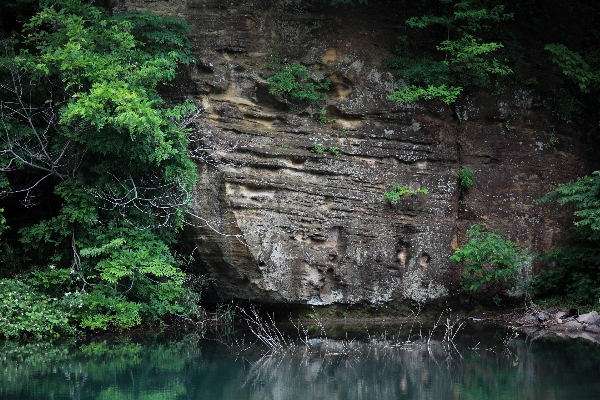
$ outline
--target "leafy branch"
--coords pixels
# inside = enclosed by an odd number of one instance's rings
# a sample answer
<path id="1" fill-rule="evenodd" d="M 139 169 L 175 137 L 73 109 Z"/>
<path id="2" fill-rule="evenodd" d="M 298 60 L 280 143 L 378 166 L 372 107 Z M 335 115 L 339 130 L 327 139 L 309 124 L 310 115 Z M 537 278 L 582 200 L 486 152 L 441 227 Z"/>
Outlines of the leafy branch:
<path id="1" fill-rule="evenodd" d="M 447 6 L 447 13 L 443 15 L 426 15 L 409 18 L 406 23 L 410 28 L 423 29 L 438 26 L 445 28 L 446 38 L 434 47 L 445 54 L 442 60 L 427 59 L 417 60 L 405 54 L 384 60 L 384 65 L 399 69 L 399 77 L 411 83 L 387 97 L 391 100 L 405 103 L 423 99 L 427 100 L 438 98 L 449 104 L 455 102 L 467 85 L 482 86 L 490 84 L 493 77 L 502 77 L 512 73 L 512 69 L 493 55 L 504 46 L 496 41 L 486 42 L 480 35 L 481 31 L 490 31 L 490 24 L 513 18 L 512 13 L 505 13 L 503 4 L 488 8 L 472 0 L 459 1 L 449 0 L 439 0 L 443 5 Z"/>

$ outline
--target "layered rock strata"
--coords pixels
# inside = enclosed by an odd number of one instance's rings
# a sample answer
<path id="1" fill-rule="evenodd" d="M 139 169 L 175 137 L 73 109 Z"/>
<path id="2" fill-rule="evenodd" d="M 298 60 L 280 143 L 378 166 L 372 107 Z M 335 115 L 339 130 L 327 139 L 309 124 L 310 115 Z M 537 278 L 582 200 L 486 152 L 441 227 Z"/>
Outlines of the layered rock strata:
<path id="1" fill-rule="evenodd" d="M 196 226 L 187 230 L 183 238 L 198 263 L 199 270 L 214 278 L 222 296 L 256 301 L 310 304 L 353 303 L 378 303 L 406 299 L 425 302 L 457 294 L 460 271 L 447 260 L 473 222 L 484 223 L 534 251 L 548 251 L 564 238 L 564 228 L 570 223 L 568 213 L 533 203 L 557 183 L 567 181 L 585 172 L 585 153 L 577 135 L 560 129 L 535 91 L 513 88 L 500 95 L 481 92 L 471 94 L 453 108 L 437 102 L 421 105 L 401 105 L 386 98 L 400 84 L 392 71 L 381 67 L 381 59 L 394 50 L 398 12 L 391 4 L 350 7 L 326 7 L 322 3 L 297 0 L 229 1 L 212 0 L 140 1 L 114 1 L 115 10 L 145 10 L 182 17 L 195 29 L 191 36 L 199 63 L 182 72 L 169 90 L 172 100 L 190 99 L 205 110 L 197 124 L 199 148 L 212 148 L 209 161 L 198 163 L 200 178 L 192 212 L 205 220 L 193 220 Z M 266 79 L 273 73 L 265 66 L 273 62 L 306 64 L 315 82 L 328 78 L 332 83 L 325 99 L 316 103 L 293 102 L 270 94 Z M 406 195 L 399 202 L 390 202 L 382 197 L 396 182 L 412 190 L 427 189 L 427 194 Z M 465 193 L 459 193 L 458 169 L 466 166 L 474 171 L 476 184 Z M 321 154 L 311 151 L 317 143 L 326 150 Z"/>

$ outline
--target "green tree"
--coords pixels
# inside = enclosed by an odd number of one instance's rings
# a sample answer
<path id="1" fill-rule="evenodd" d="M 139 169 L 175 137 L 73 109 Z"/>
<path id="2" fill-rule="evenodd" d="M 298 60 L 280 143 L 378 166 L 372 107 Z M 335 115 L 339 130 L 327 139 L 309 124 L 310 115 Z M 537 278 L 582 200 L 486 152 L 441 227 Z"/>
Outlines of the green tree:
<path id="1" fill-rule="evenodd" d="M 427 57 L 419 59 L 413 57 L 404 50 L 400 55 L 385 60 L 384 65 L 399 69 L 399 76 L 412 83 L 389 96 L 391 100 L 402 102 L 411 102 L 420 99 L 429 99 L 438 98 L 447 103 L 455 102 L 466 86 L 482 86 L 489 85 L 495 77 L 505 76 L 512 73 L 511 69 L 494 55 L 504 45 L 496 41 L 485 41 L 484 36 L 489 36 L 493 25 L 512 18 L 513 14 L 504 12 L 504 5 L 485 0 L 439 0 L 445 11 L 440 16 L 432 14 L 409 18 L 405 23 L 412 29 L 442 28 L 445 39 L 434 46 L 436 50 L 443 53 L 443 59 L 434 59 Z"/>
<path id="2" fill-rule="evenodd" d="M 534 282 L 534 294 L 541 296 L 565 295 L 573 303 L 585 305 L 590 305 L 600 301 L 600 171 L 595 171 L 592 175 L 579 178 L 573 182 L 559 185 L 556 189 L 540 199 L 540 202 L 556 201 L 560 205 L 573 204 L 575 208 L 574 214 L 576 218 L 570 238 L 571 244 L 557 249 L 550 253 L 547 257 L 551 267 L 543 272 Z"/>
<path id="3" fill-rule="evenodd" d="M 597 43 L 588 45 L 580 52 L 573 51 L 563 44 L 551 43 L 544 47 L 550 54 L 550 59 L 559 69 L 566 81 L 559 80 L 559 89 L 555 90 L 556 94 L 554 98 L 555 106 L 555 114 L 564 121 L 570 122 L 576 118 L 581 122 L 587 119 L 597 124 L 599 120 L 598 105 L 600 101 L 600 48 Z"/>
<path id="4" fill-rule="evenodd" d="M 0 158 L 1 184 L 5 193 L 25 194 L 25 202 L 31 201 L 41 192 L 50 188 L 59 199 L 60 212 L 20 230 L 21 241 L 27 252 L 45 256 L 34 258 L 36 265 L 28 272 L 35 275 L 36 289 L 55 296 L 71 293 L 81 300 L 81 305 L 68 314 L 83 328 L 104 329 L 109 327 L 128 328 L 144 321 L 160 320 L 169 314 L 185 312 L 178 301 L 183 289 L 184 274 L 178 267 L 171 248 L 182 225 L 196 175 L 195 166 L 188 149 L 190 131 L 187 127 L 198 111 L 191 102 L 169 107 L 158 94 L 157 86 L 174 78 L 177 65 L 192 63 L 189 43 L 185 35 L 190 29 L 182 20 L 141 13 L 110 15 L 105 11 L 79 0 L 57 0 L 48 2 L 26 23 L 22 34 L 3 41 L 3 53 L 0 59 Z"/>
<path id="5" fill-rule="evenodd" d="M 544 49 L 551 53 L 551 58 L 552 62 L 558 65 L 562 70 L 563 74 L 576 84 L 582 93 L 588 93 L 592 90 L 600 88 L 600 72 L 593 66 L 600 63 L 599 54 L 587 54 L 588 61 L 578 53 L 570 50 L 564 44 L 547 44 Z"/>

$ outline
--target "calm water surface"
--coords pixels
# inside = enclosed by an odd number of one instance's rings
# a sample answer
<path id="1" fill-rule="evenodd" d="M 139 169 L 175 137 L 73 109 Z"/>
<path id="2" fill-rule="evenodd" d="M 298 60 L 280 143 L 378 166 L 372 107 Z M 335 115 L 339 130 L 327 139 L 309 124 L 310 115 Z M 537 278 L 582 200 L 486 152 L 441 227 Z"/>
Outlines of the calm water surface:
<path id="1" fill-rule="evenodd" d="M 409 343 L 386 334 L 372 334 L 364 340 L 330 340 L 312 339 L 308 346 L 302 344 L 276 354 L 266 353 L 265 347 L 227 344 L 222 341 L 205 339 L 193 334 L 175 337 L 118 338 L 57 344 L 21 344 L 5 343 L 0 349 L 0 399 L 11 399 L 322 399 L 600 399 L 600 345 L 585 340 L 529 339 L 522 335 L 508 342 L 512 332 L 495 328 L 487 329 L 465 328 L 455 337 L 456 348 L 436 337 L 429 342 L 416 339 Z"/>

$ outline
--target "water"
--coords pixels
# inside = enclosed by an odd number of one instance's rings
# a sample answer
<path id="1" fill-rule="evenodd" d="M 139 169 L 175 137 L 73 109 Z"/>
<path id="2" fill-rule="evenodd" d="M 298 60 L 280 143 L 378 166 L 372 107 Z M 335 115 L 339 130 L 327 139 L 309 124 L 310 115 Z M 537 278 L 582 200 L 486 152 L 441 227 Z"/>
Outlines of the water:
<path id="1" fill-rule="evenodd" d="M 453 345 L 436 336 L 429 342 L 415 337 L 411 343 L 389 334 L 377 333 L 358 340 L 311 340 L 309 344 L 290 347 L 276 354 L 266 352 L 264 347 L 248 345 L 248 332 L 243 346 L 227 344 L 215 339 L 203 339 L 199 335 L 126 337 L 57 344 L 21 344 L 7 343 L 0 347 L 0 399 L 8 399 L 245 399 L 508 399 L 600 399 L 600 345 L 581 339 L 531 339 L 522 335 L 511 340 L 514 332 L 495 328 L 487 329 L 470 327 L 458 332 Z"/>

